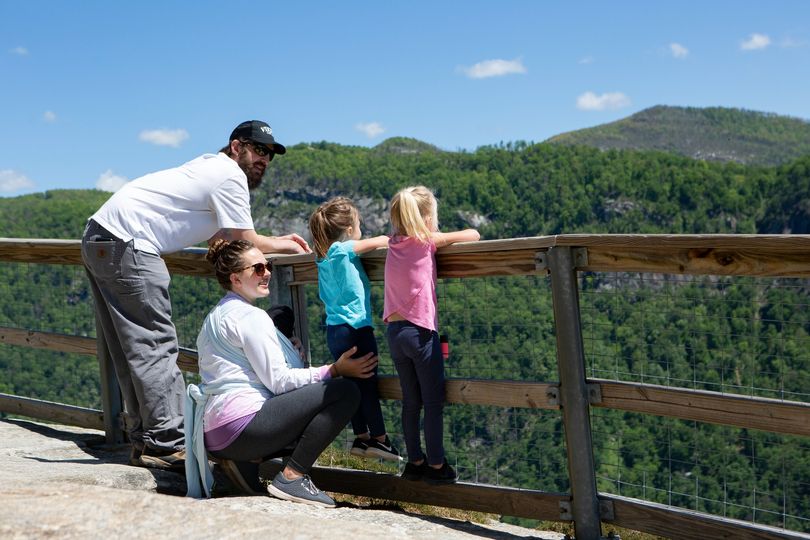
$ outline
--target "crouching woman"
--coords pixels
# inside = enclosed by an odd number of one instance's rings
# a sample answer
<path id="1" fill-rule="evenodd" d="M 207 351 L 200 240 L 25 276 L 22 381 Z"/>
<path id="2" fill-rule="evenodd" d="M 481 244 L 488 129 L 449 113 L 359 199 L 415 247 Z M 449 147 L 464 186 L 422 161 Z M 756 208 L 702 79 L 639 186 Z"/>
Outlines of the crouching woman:
<path id="1" fill-rule="evenodd" d="M 335 507 L 334 499 L 314 486 L 308 474 L 316 459 L 344 428 L 358 407 L 360 396 L 355 383 L 339 376 L 371 377 L 378 358 L 370 354 L 352 360 L 355 348 L 346 351 L 334 364 L 307 368 L 303 366 L 298 352 L 276 328 L 266 311 L 253 305 L 256 300 L 269 295 L 270 268 L 263 254 L 249 242 L 216 240 L 209 249 L 207 258 L 214 266 L 217 278 L 227 293 L 207 316 L 197 339 L 200 385 L 189 385 L 186 403 L 186 473 L 189 497 L 210 496 L 213 479 L 207 457 L 217 460 L 227 475 L 245 492 L 265 493 L 258 476 L 258 463 L 288 447 L 292 453 L 266 490 L 278 498 L 319 506 Z"/>

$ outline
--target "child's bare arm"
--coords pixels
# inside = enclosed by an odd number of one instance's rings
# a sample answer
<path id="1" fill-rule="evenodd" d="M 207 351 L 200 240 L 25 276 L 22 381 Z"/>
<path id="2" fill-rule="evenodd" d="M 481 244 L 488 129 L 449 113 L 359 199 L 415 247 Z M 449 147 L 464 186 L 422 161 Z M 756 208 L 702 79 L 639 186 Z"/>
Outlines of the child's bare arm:
<path id="1" fill-rule="evenodd" d="M 459 242 L 472 242 L 480 240 L 480 235 L 476 229 L 466 229 L 460 231 L 442 233 L 444 232 L 437 232 L 432 235 L 433 240 L 437 248 L 443 247 L 449 245 Z"/>
<path id="2" fill-rule="evenodd" d="M 356 254 L 360 254 L 368 252 L 378 248 L 386 247 L 388 246 L 389 236 L 381 235 L 376 237 L 365 239 L 355 240 L 353 246 L 353 250 Z"/>

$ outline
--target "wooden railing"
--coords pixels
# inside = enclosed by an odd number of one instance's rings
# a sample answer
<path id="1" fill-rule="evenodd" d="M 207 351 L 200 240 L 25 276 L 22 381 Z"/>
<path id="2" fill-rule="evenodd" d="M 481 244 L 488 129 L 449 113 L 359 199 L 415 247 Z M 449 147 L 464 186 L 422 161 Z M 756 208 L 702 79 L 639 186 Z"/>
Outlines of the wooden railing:
<path id="1" fill-rule="evenodd" d="M 810 235 L 563 235 L 532 238 L 488 241 L 444 247 L 438 254 L 440 278 L 550 274 L 556 328 L 559 381 L 534 382 L 451 379 L 447 382 L 447 402 L 512 408 L 561 409 L 567 445 L 571 493 L 553 493 L 465 483 L 429 488 L 385 474 L 324 468 L 315 471 L 316 481 L 326 490 L 545 520 L 573 521 L 578 539 L 600 537 L 600 521 L 671 537 L 768 538 L 810 538 L 805 534 L 599 492 L 596 488 L 589 415 L 593 406 L 810 437 L 810 404 L 698 390 L 589 378 L 585 376 L 577 281 L 578 272 L 639 272 L 661 274 L 810 277 Z M 0 394 L 0 411 L 106 430 L 112 440 L 118 424 L 111 416 L 118 413 L 110 399 L 102 411 L 45 402 L 23 397 Z M 80 265 L 79 241 L 0 239 L 0 261 Z M 312 255 L 270 256 L 274 266 L 275 300 L 301 308 L 304 285 L 316 283 L 317 273 Z M 91 355 L 95 354 L 95 339 L 0 327 L 0 343 Z M 164 257 L 173 275 L 211 276 L 200 249 L 190 249 Z M 371 281 L 383 279 L 385 249 L 379 249 L 362 257 Z M 402 398 L 396 377 L 380 377 L 380 394 L 385 400 Z M 184 371 L 196 372 L 196 351 L 182 349 L 178 363 Z M 306 309 L 296 309 L 298 329 L 306 334 Z"/>

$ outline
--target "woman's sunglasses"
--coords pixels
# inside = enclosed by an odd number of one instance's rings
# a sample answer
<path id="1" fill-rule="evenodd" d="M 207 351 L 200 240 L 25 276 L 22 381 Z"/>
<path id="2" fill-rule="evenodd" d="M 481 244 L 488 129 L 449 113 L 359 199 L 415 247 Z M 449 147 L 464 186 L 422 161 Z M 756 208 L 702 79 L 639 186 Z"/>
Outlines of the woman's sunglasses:
<path id="1" fill-rule="evenodd" d="M 267 273 L 272 273 L 272 268 L 271 263 L 268 262 L 264 263 L 258 263 L 241 268 L 236 272 L 240 272 L 248 268 L 253 268 L 254 272 L 258 277 L 263 277 L 267 271 Z"/>

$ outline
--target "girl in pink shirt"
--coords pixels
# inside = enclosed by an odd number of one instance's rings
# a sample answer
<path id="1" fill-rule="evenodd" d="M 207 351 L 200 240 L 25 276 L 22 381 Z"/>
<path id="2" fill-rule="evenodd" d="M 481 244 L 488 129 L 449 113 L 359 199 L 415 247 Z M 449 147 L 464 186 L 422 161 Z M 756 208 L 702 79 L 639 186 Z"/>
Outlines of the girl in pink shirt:
<path id="1" fill-rule="evenodd" d="M 431 190 L 423 186 L 413 186 L 399 191 L 391 201 L 391 221 L 394 233 L 389 242 L 385 268 L 384 320 L 387 324 L 386 336 L 402 390 L 402 423 L 408 458 L 402 477 L 411 480 L 423 480 L 433 484 L 451 483 L 456 481 L 456 474 L 445 458 L 443 443 L 444 364 L 441 353 L 438 329 L 436 283 L 437 276 L 435 254 L 438 248 L 458 242 L 479 240 L 480 234 L 474 229 L 445 233 L 438 232 L 437 201 Z M 419 426 L 422 406 L 425 410 L 424 427 L 426 453 L 422 451 Z"/>

